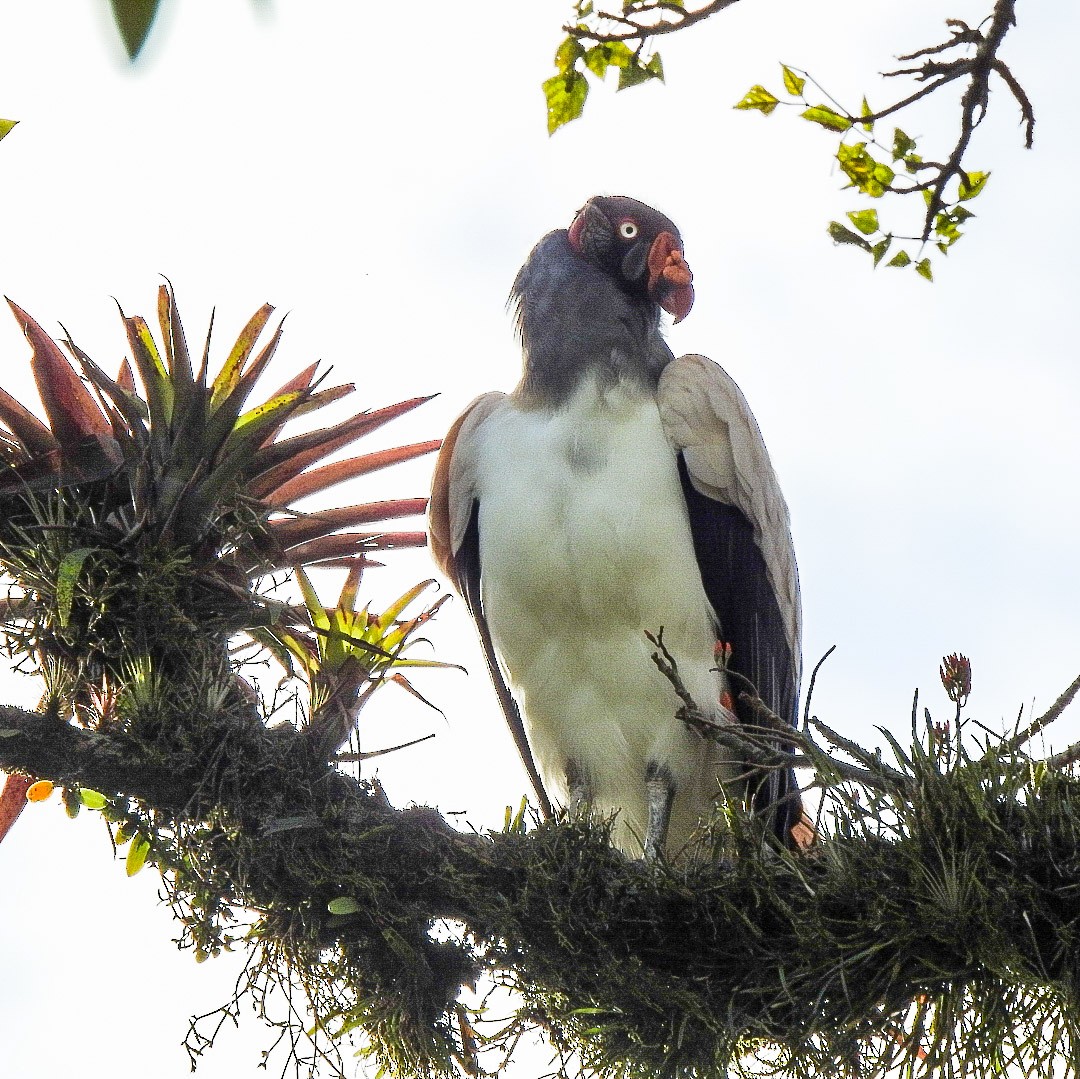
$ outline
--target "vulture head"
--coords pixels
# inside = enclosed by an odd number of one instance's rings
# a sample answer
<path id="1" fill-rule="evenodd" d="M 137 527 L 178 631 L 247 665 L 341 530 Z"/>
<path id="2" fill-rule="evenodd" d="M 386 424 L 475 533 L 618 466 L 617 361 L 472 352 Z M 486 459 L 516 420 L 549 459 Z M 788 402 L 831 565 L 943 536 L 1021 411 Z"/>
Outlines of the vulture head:
<path id="1" fill-rule="evenodd" d="M 595 196 L 579 211 L 567 233 L 569 244 L 576 253 L 606 272 L 631 296 L 651 300 L 680 321 L 690 312 L 694 298 L 691 273 L 683 255 L 683 244 L 677 228 L 667 217 L 645 204 L 625 196 Z"/>

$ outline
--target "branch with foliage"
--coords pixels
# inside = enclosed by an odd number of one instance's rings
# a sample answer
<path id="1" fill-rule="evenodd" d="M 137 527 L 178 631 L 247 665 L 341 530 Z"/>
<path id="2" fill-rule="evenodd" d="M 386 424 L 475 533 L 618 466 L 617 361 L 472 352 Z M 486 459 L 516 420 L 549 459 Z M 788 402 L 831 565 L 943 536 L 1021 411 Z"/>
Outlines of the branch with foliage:
<path id="1" fill-rule="evenodd" d="M 948 19 L 949 39 L 900 56 L 901 63 L 918 62 L 884 74 L 886 78 L 906 77 L 923 85 L 882 108 L 872 109 L 863 96 L 861 108 L 853 111 L 839 104 L 806 73 L 782 64 L 786 101 L 759 84 L 750 89 L 735 108 L 770 114 L 780 105 L 796 106 L 803 118 L 841 135 L 834 155 L 851 188 L 868 197 L 919 195 L 923 201 L 921 232 L 906 236 L 881 227 L 875 207 L 860 208 L 847 214 L 854 229 L 833 221 L 827 230 L 835 242 L 868 251 L 875 267 L 889 254 L 888 267 L 912 266 L 927 280 L 934 278 L 930 256 L 914 257 L 896 242 L 924 246 L 931 241 L 943 256 L 962 236 L 961 226 L 974 215 L 964 204 L 981 192 L 990 174 L 967 166 L 967 155 L 972 136 L 988 111 L 993 80 L 1000 80 L 1021 111 L 1027 148 L 1034 142 L 1034 111 L 1027 94 L 1000 54 L 1006 34 L 1015 24 L 1015 0 L 997 0 L 982 26 L 973 27 L 960 20 Z M 610 67 L 619 70 L 618 90 L 653 79 L 663 79 L 663 62 L 654 47 L 655 38 L 695 25 L 731 6 L 734 0 L 718 0 L 690 9 L 680 0 L 631 0 L 618 12 L 596 8 L 591 0 L 580 0 L 555 58 L 557 73 L 544 83 L 550 133 L 582 114 L 589 89 L 589 76 L 602 81 Z M 875 138 L 875 123 L 897 115 L 952 84 L 962 85 L 957 139 L 948 153 L 935 160 L 922 156 L 916 139 L 894 126 L 885 144 Z M 804 94 L 808 82 L 827 103 L 812 103 Z M 897 179 L 898 168 L 910 179 Z"/>
<path id="2" fill-rule="evenodd" d="M 256 348 L 271 312 L 256 312 L 215 376 L 189 352 L 172 293 L 160 292 L 160 344 L 140 317 L 122 317 L 132 357 L 112 379 L 69 340 L 71 359 L 18 307 L 48 423 L 0 391 L 0 559 L 12 583 L 2 614 L 10 653 L 43 680 L 39 712 L 0 706 L 0 765 L 19 774 L 38 799 L 60 785 L 68 811 L 99 813 L 133 873 L 155 866 L 197 960 L 242 948 L 249 958 L 235 999 L 193 1022 L 187 1046 L 194 1061 L 252 993 L 294 1062 L 345 1075 L 342 1053 L 355 1046 L 397 1077 L 476 1075 L 500 1071 L 530 1028 L 546 1032 L 559 1076 L 707 1076 L 778 1066 L 798 1076 L 938 1067 L 988 1078 L 1015 1064 L 1031 1075 L 1070 1074 L 1080 1041 L 1080 783 L 1071 770 L 1076 748 L 1040 762 L 1024 748 L 1080 690 L 1079 678 L 1050 711 L 1008 739 L 994 739 L 963 718 L 971 672 L 962 657 L 947 657 L 941 674 L 957 710 L 947 726 L 913 710 L 910 747 L 886 733 L 891 761 L 812 720 L 791 741 L 826 793 L 816 846 L 801 854 L 775 849 L 734 793 L 701 836 L 700 856 L 675 864 L 630 862 L 608 844 L 605 821 L 531 821 L 524 808 L 497 834 L 460 833 L 431 808 L 394 809 L 380 788 L 349 774 L 362 707 L 412 666 L 440 666 L 414 650 L 438 603 L 408 617 L 422 584 L 379 613 L 356 605 L 370 553 L 422 540 L 416 533 L 340 532 L 418 510 L 423 500 L 402 499 L 297 515 L 289 501 L 435 447 L 424 442 L 313 468 L 320 458 L 420 403 L 408 401 L 303 434 L 287 435 L 287 420 L 344 396 L 346 388 L 322 389 L 311 366 L 254 408 L 245 403 L 281 335 Z M 249 665 L 254 641 L 288 664 L 299 708 L 261 698 Z M 344 563 L 348 574 L 338 604 L 324 608 L 303 566 Z M 746 734 L 731 752 L 751 769 L 772 767 L 773 716 L 758 708 L 769 738 Z M 266 582 L 284 565 L 296 567 L 304 603 L 281 601 Z M 687 700 L 682 720 L 718 739 Z"/>

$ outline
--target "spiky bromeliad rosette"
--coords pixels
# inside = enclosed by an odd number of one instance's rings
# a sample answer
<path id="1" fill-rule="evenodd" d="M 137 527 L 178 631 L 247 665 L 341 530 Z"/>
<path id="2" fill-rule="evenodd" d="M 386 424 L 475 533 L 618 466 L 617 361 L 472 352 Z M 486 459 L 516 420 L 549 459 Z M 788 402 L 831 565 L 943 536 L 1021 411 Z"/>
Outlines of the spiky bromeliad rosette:
<path id="1" fill-rule="evenodd" d="M 0 561 L 13 583 L 4 609 L 10 652 L 34 663 L 45 677 L 45 704 L 61 719 L 94 729 L 119 731 L 168 753 L 192 737 L 190 725 L 176 723 L 183 714 L 254 716 L 251 691 L 235 672 L 228 645 L 240 631 L 298 658 L 316 703 L 305 718 L 323 727 L 315 741 L 328 756 L 346 739 L 364 688 L 406 662 L 400 654 L 406 639 L 427 615 L 398 623 L 404 601 L 383 620 L 365 615 L 355 639 L 336 642 L 336 664 L 325 663 L 328 635 L 348 636 L 359 571 L 372 551 L 423 544 L 423 532 L 388 530 L 382 522 L 423 513 L 424 498 L 403 498 L 299 514 L 288 509 L 294 501 L 340 482 L 437 449 L 435 441 L 388 449 L 318 467 L 310 466 L 424 402 L 422 397 L 352 416 L 331 426 L 289 436 L 288 422 L 350 394 L 352 385 L 323 388 L 313 363 L 260 403 L 251 404 L 252 391 L 278 347 L 281 325 L 257 348 L 273 310 L 266 304 L 247 323 L 216 374 L 209 371 L 210 337 L 200 359 L 190 354 L 173 293 L 163 285 L 158 296 L 159 345 L 145 319 L 121 314 L 130 352 L 114 379 L 69 339 L 70 359 L 23 309 L 10 305 L 32 348 L 31 365 L 47 422 L 0 389 Z M 277 570 L 316 564 L 349 564 L 348 611 L 319 609 L 305 577 L 305 607 L 274 601 L 252 586 Z"/>

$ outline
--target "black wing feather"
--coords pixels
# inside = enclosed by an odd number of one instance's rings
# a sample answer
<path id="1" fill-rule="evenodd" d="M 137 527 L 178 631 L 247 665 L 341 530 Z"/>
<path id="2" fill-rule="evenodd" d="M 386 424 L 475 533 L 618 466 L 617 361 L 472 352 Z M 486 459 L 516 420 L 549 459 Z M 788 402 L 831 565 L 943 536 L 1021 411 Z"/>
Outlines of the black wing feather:
<path id="1" fill-rule="evenodd" d="M 479 535 L 479 503 L 474 500 L 468 526 L 461 544 L 454 555 L 455 583 L 473 618 L 484 652 L 490 676 L 506 719 L 544 815 L 550 818 L 553 814 L 552 806 L 545 790 L 529 745 L 519 708 L 505 681 L 496 656 L 489 627 L 483 611 Z"/>
<path id="2" fill-rule="evenodd" d="M 764 559 L 754 537 L 753 525 L 739 508 L 702 495 L 692 484 L 681 452 L 678 457 L 679 473 L 688 510 L 695 552 L 707 595 L 720 623 L 720 638 L 732 647 L 729 667 L 752 682 L 765 704 L 779 717 L 797 726 L 798 665 L 789 643 L 777 598 L 768 578 Z M 797 781 L 792 769 L 770 771 L 752 790 L 752 803 L 758 811 L 771 814 L 773 829 L 786 846 L 794 846 L 790 829 L 801 819 L 802 809 Z M 742 722 L 754 723 L 752 711 L 738 699 L 738 686 L 733 686 L 737 715 Z"/>

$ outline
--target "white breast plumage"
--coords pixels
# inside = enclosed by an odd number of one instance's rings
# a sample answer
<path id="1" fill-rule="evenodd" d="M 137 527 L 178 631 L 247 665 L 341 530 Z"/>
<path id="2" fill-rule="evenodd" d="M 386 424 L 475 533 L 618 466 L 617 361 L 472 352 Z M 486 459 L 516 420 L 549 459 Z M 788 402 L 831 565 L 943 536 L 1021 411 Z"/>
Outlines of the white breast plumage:
<path id="1" fill-rule="evenodd" d="M 679 791 L 672 820 L 671 845 L 682 843 L 718 792 L 716 755 L 674 717 L 678 701 L 668 681 L 655 669 L 645 632 L 661 628 L 693 696 L 707 706 L 717 701 L 721 687 L 712 656 L 716 632 L 696 561 L 673 449 L 665 437 L 654 395 L 630 384 L 604 389 L 586 378 L 566 405 L 554 411 L 521 409 L 511 397 L 487 416 L 476 432 L 475 479 L 478 499 L 483 602 L 497 653 L 526 719 L 526 727 L 547 788 L 559 802 L 567 799 L 566 767 L 571 761 L 584 772 L 594 806 L 603 811 L 620 807 L 619 829 L 643 837 L 646 817 L 644 778 L 649 762 L 668 768 Z"/>

